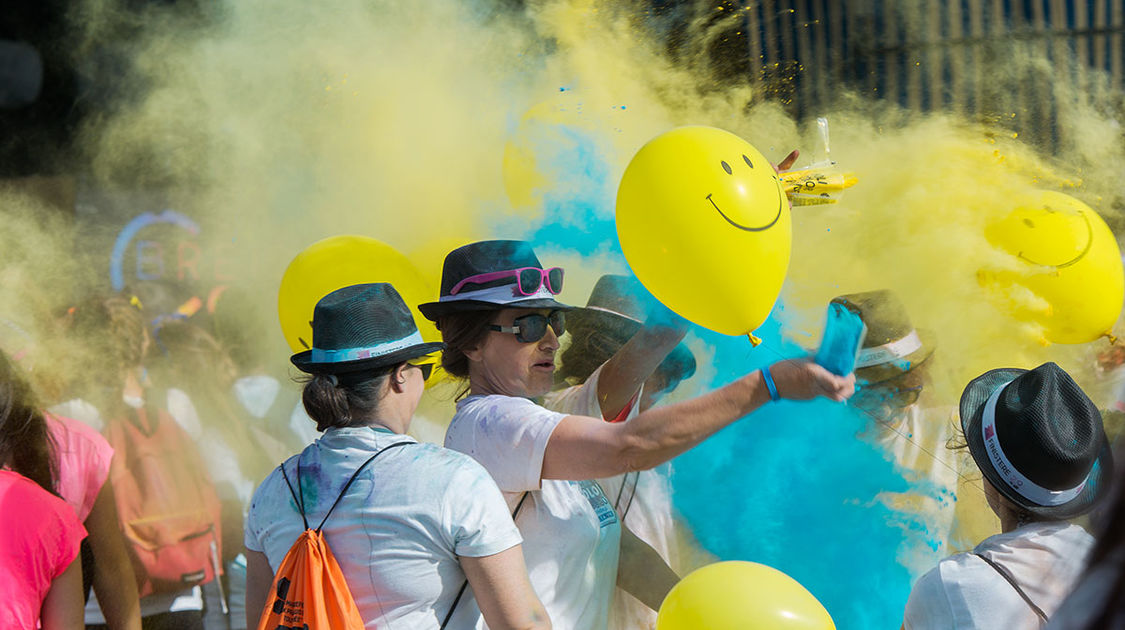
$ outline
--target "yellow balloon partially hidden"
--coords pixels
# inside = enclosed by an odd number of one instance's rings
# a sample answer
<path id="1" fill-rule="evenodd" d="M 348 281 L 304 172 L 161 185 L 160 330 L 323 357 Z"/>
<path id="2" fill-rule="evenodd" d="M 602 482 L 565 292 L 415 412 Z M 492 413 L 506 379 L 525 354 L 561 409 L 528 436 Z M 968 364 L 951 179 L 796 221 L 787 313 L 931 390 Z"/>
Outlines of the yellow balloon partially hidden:
<path id="1" fill-rule="evenodd" d="M 422 336 L 427 341 L 440 341 L 440 332 L 417 311 L 417 304 L 432 300 L 438 289 L 428 286 L 423 277 L 408 259 L 392 247 L 373 238 L 355 235 L 340 235 L 321 240 L 307 247 L 292 260 L 283 276 L 278 293 L 278 313 L 282 331 L 291 350 L 295 353 L 310 349 L 312 345 L 311 321 L 316 303 L 327 294 L 344 287 L 364 283 L 387 282 L 392 284 L 409 307 Z M 435 366 L 435 375 L 428 381 L 428 385 L 440 381 L 440 366 Z"/>
<path id="2" fill-rule="evenodd" d="M 724 130 L 702 126 L 680 127 L 656 137 L 639 150 L 627 167 L 619 187 L 616 208 L 617 231 L 625 257 L 636 276 L 653 295 L 678 314 L 699 325 L 727 335 L 749 335 L 767 318 L 778 296 L 788 268 L 791 243 L 790 208 L 780 181 L 767 159 L 746 141 Z"/>
<path id="3" fill-rule="evenodd" d="M 743 561 L 726 561 L 702 567 L 686 576 L 670 591 L 660 608 L 656 626 L 658 630 L 835 630 L 835 625 L 825 608 L 807 589 L 787 575 L 766 565 Z"/>
<path id="4" fill-rule="evenodd" d="M 1101 217 L 1085 203 L 1056 191 L 1041 191 L 1037 196 L 986 228 L 985 236 L 992 245 L 1015 257 L 1014 269 L 980 271 L 982 285 L 1000 290 L 1010 298 L 1009 305 L 1016 318 L 1040 324 L 1045 341 L 1064 344 L 1089 342 L 1109 333 L 1120 315 L 1125 297 L 1125 272 L 1116 239 Z M 1032 295 L 1018 299 L 1019 289 L 1024 289 Z"/>

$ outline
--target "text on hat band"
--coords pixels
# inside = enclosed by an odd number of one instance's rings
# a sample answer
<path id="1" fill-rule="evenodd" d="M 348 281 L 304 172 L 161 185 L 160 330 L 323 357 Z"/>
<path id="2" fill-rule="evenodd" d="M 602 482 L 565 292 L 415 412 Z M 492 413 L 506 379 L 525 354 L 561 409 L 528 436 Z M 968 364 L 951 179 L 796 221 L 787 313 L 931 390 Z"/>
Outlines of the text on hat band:
<path id="1" fill-rule="evenodd" d="M 882 345 L 864 349 L 860 352 L 855 365 L 856 369 L 864 368 L 889 363 L 908 356 L 922 348 L 923 344 L 916 330 L 912 330 L 909 334 L 897 340 Z"/>
<path id="2" fill-rule="evenodd" d="M 1004 453 L 997 436 L 995 422 L 995 411 L 998 399 L 1011 380 L 996 389 L 989 398 L 983 411 L 981 425 L 985 449 L 991 463 L 1012 489 L 1025 498 L 1039 505 L 1046 506 L 1055 506 L 1062 505 L 1072 500 L 1082 493 L 1090 475 L 1074 488 L 1056 491 L 1045 488 L 1033 482 L 1014 467 Z"/>

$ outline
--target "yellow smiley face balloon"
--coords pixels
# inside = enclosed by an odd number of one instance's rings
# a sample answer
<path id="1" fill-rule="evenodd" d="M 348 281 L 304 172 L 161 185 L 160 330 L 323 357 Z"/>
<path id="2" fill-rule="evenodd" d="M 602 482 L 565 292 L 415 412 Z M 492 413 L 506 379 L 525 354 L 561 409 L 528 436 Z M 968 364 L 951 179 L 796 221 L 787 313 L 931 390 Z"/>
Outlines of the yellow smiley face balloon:
<path id="1" fill-rule="evenodd" d="M 1102 218 L 1091 208 L 1077 199 L 1055 191 L 1040 191 L 1002 219 L 988 226 L 985 233 L 989 243 L 1013 257 L 1005 269 L 982 269 L 979 275 L 982 284 L 1011 299 L 1007 305 L 1016 318 L 1037 323 L 1042 329 L 1043 341 L 1064 344 L 1088 342 L 1109 334 L 1121 311 L 1125 292 L 1125 271 L 1115 237 Z M 1032 298 L 1017 299 L 1029 291 Z"/>
<path id="2" fill-rule="evenodd" d="M 684 318 L 717 332 L 732 335 L 749 334 L 767 318 L 777 298 L 788 268 L 791 243 L 790 209 L 780 181 L 766 158 L 746 141 L 724 130 L 701 126 L 680 127 L 656 137 L 640 149 L 629 164 L 620 183 L 616 205 L 617 230 L 622 249 L 635 275 L 655 297 Z"/>
<path id="3" fill-rule="evenodd" d="M 431 322 L 420 315 L 415 305 L 428 300 L 437 290 L 436 286 L 430 286 L 414 265 L 405 256 L 389 245 L 372 238 L 358 235 L 339 235 L 320 240 L 310 245 L 294 257 L 283 275 L 278 294 L 278 313 L 282 331 L 293 353 L 311 349 L 312 339 L 311 320 L 316 303 L 327 294 L 340 288 L 357 284 L 387 282 L 392 284 L 409 307 L 419 330 L 425 341 L 441 341 L 440 334 Z M 427 388 L 440 381 L 443 376 L 440 365 L 435 365 L 434 373 L 427 382 Z"/>

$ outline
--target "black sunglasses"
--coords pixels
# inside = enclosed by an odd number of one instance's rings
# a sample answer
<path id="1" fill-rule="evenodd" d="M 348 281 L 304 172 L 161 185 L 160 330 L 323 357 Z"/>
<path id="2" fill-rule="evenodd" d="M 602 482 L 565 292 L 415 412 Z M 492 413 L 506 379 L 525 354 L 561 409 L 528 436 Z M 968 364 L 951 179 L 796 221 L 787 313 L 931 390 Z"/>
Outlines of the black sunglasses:
<path id="1" fill-rule="evenodd" d="M 431 376 L 434 364 L 432 363 L 409 363 L 408 361 L 408 365 L 418 368 L 421 372 L 424 381 L 428 380 Z"/>
<path id="2" fill-rule="evenodd" d="M 516 335 L 516 339 L 523 343 L 531 343 L 540 341 L 545 335 L 549 325 L 557 337 L 562 336 L 565 331 L 565 315 L 563 311 L 555 310 L 546 315 L 535 313 L 515 318 L 511 327 L 506 327 L 495 325 L 490 325 L 490 330 Z"/>

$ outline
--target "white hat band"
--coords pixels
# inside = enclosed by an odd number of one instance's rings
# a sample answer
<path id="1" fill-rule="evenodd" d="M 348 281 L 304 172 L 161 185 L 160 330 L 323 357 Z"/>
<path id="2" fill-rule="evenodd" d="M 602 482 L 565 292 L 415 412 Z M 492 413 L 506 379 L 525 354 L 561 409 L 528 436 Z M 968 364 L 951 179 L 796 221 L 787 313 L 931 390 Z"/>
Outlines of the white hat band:
<path id="1" fill-rule="evenodd" d="M 462 291 L 454 295 L 444 295 L 439 298 L 439 302 L 443 303 L 470 300 L 499 304 L 506 304 L 533 299 L 546 298 L 552 300 L 555 296 L 548 289 L 544 281 L 533 295 L 523 295 L 519 293 L 518 284 L 514 283 L 470 291 Z"/>
<path id="2" fill-rule="evenodd" d="M 639 323 L 645 323 L 640 320 L 633 317 L 617 311 L 603 307 L 586 305 L 583 309 L 602 312 L 630 320 L 631 321 Z"/>
<path id="3" fill-rule="evenodd" d="M 897 340 L 882 345 L 864 349 L 860 352 L 856 362 L 856 369 L 863 368 L 889 363 L 905 357 L 921 349 L 923 344 L 916 330 L 912 330 L 909 334 Z"/>
<path id="4" fill-rule="evenodd" d="M 1071 501 L 1082 493 L 1088 480 L 1089 476 L 1077 486 L 1070 489 L 1055 491 L 1040 486 L 1029 479 L 1014 467 L 1004 453 L 996 433 L 995 422 L 995 410 L 1000 395 L 1011 380 L 996 389 L 986 403 L 982 416 L 982 428 L 985 450 L 992 465 L 1014 491 L 1036 504 L 1044 506 L 1059 506 Z"/>
<path id="5" fill-rule="evenodd" d="M 335 363 L 381 357 L 412 346 L 425 343 L 418 330 L 405 338 L 368 347 L 339 349 L 331 350 L 312 348 L 309 360 L 314 363 Z"/>

